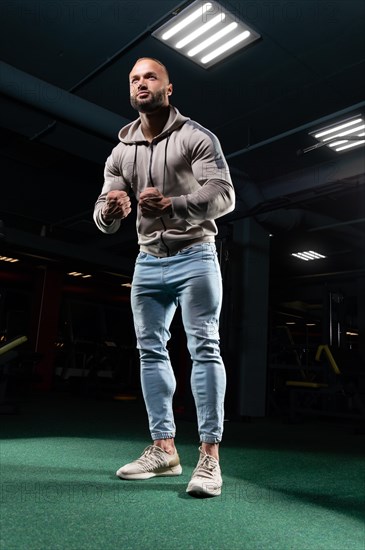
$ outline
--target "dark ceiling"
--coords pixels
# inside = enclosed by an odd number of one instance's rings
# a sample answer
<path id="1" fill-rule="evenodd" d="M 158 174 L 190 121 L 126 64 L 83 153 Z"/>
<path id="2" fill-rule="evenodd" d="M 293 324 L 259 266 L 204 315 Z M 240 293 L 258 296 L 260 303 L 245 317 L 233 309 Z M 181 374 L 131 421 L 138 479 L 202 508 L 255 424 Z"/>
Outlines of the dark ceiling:
<path id="1" fill-rule="evenodd" d="M 253 215 L 272 235 L 271 255 L 273 275 L 279 277 L 346 271 L 363 274 L 365 266 L 365 147 L 339 154 L 324 148 L 304 153 L 316 141 L 307 134 L 317 128 L 364 112 L 365 66 L 365 2 L 361 0 L 264 0 L 223 2 L 227 7 L 260 33 L 261 40 L 224 63 L 206 71 L 154 39 L 150 33 L 187 2 L 179 4 L 173 0 L 3 0 L 0 4 L 1 36 L 1 187 L 0 219 L 4 222 L 3 252 L 73 262 L 94 265 L 95 269 L 130 274 L 137 249 L 133 218 L 114 236 L 101 235 L 92 223 L 93 206 L 101 188 L 104 161 L 117 141 L 117 129 L 136 116 L 129 104 L 127 76 L 134 62 L 140 56 L 157 57 L 167 65 L 174 87 L 172 102 L 184 114 L 196 120 L 217 134 L 232 170 L 238 199 L 236 211 L 219 222 L 222 235 L 228 222 Z M 301 262 L 290 257 L 290 253 L 308 247 L 328 256 L 323 262 Z"/>

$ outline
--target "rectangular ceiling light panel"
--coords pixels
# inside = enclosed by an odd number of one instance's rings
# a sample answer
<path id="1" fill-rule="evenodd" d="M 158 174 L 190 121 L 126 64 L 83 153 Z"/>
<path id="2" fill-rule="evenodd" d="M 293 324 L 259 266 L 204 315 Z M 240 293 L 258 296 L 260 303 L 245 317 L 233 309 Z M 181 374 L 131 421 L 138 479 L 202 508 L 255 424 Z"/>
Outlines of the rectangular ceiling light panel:
<path id="1" fill-rule="evenodd" d="M 353 148 L 365 145 L 365 121 L 363 116 L 359 115 L 349 119 L 343 120 L 332 125 L 322 128 L 310 133 L 310 135 L 336 152 L 340 152 L 353 149 Z"/>
<path id="2" fill-rule="evenodd" d="M 152 34 L 156 38 L 192 60 L 202 67 L 207 69 L 251 43 L 259 39 L 260 35 L 246 25 L 239 17 L 239 13 L 234 13 L 229 11 L 217 2 L 206 2 L 199 0 L 194 2 L 175 16 Z"/>
<path id="3" fill-rule="evenodd" d="M 304 261 L 308 261 L 321 259 L 327 257 L 317 252 L 310 250 L 311 251 L 307 251 L 292 253 L 291 255 Z"/>

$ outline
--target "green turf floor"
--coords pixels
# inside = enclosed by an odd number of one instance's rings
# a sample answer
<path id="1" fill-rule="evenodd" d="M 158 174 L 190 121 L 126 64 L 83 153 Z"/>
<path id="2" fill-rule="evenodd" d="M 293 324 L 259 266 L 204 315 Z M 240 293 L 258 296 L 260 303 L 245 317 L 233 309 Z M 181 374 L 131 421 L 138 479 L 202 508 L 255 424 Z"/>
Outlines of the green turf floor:
<path id="1" fill-rule="evenodd" d="M 145 481 L 120 481 L 115 475 L 116 468 L 138 456 L 149 441 L 142 402 L 97 401 L 48 395 L 25 404 L 18 415 L 4 415 L 0 418 L 2 425 L 1 460 L 1 550 L 114 549 L 129 550 L 209 550 L 241 549 L 254 550 L 365 550 L 364 511 L 365 470 L 363 458 L 364 436 L 355 434 L 351 426 L 312 419 L 297 425 L 287 424 L 279 419 L 260 419 L 250 423 L 226 422 L 221 461 L 224 483 L 222 496 L 209 499 L 193 499 L 184 490 L 198 458 L 198 444 L 195 423 L 177 418 L 178 429 L 177 444 L 183 467 L 183 475 L 172 478 L 157 478 Z"/>

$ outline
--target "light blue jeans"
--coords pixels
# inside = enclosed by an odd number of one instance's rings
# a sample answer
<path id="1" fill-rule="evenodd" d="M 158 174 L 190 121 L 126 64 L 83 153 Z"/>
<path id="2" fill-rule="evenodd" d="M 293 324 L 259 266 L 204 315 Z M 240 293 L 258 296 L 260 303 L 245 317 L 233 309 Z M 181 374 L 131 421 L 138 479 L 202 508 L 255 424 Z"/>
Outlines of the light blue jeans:
<path id="1" fill-rule="evenodd" d="M 196 406 L 200 441 L 208 443 L 216 443 L 221 441 L 224 416 L 224 399 L 226 387 L 226 374 L 219 347 L 219 320 L 222 298 L 222 283 L 215 243 L 200 243 L 184 249 L 172 257 L 158 258 L 141 251 L 137 257 L 133 279 L 131 300 L 136 334 L 141 366 L 141 385 L 148 415 L 150 432 L 153 440 L 171 438 L 175 437 L 175 425 L 172 404 L 176 383 L 167 348 L 167 343 L 170 337 L 170 326 L 177 307 L 181 307 L 182 319 L 187 338 L 188 347 L 192 361 L 191 387 Z"/>

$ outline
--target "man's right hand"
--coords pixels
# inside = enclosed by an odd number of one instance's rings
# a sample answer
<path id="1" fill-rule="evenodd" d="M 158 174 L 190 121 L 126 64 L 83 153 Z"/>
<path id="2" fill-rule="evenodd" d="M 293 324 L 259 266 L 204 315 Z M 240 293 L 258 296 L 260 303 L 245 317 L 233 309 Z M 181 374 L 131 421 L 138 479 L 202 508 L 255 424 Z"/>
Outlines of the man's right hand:
<path id="1" fill-rule="evenodd" d="M 104 220 L 108 222 L 117 219 L 124 219 L 131 211 L 131 203 L 130 199 L 128 195 L 125 191 L 118 191 L 110 191 L 107 195 L 105 204 L 102 209 L 102 216 Z"/>

